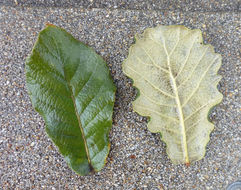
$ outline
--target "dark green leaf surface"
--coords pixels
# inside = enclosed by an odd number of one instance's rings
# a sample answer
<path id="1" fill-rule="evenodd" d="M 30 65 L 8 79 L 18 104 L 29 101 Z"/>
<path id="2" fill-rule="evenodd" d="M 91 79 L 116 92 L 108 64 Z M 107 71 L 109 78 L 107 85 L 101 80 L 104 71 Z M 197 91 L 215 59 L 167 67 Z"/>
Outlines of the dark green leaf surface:
<path id="1" fill-rule="evenodd" d="M 27 87 L 33 106 L 43 117 L 45 121 L 47 133 L 58 147 L 70 167 L 76 172 L 81 175 L 85 175 L 93 171 L 98 171 L 103 167 L 110 148 L 108 136 L 112 123 L 112 115 L 116 89 L 110 76 L 108 68 L 104 60 L 89 47 L 75 39 L 68 33 L 62 29 L 52 25 L 48 25 L 44 30 L 40 32 L 39 37 L 30 56 L 26 62 L 26 77 Z"/>

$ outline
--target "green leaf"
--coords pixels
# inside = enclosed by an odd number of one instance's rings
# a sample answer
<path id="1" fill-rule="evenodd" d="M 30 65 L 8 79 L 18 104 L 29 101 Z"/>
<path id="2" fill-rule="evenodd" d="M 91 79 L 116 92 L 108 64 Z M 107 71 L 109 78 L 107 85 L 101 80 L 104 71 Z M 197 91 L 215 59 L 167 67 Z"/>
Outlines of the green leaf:
<path id="1" fill-rule="evenodd" d="M 93 171 L 98 171 L 104 166 L 110 147 L 108 135 L 112 125 L 112 116 L 116 89 L 110 76 L 108 68 L 104 60 L 89 47 L 75 39 L 68 33 L 64 30 L 53 25 L 48 25 L 45 29 L 40 32 L 38 39 L 30 56 L 26 62 L 26 76 L 27 88 L 33 105 L 36 111 L 42 115 L 45 121 L 47 133 L 59 149 L 70 167 L 77 173 L 81 175 L 85 175 Z"/>
<path id="2" fill-rule="evenodd" d="M 134 85 L 140 90 L 140 95 L 133 103 L 133 109 L 141 115 L 150 117 L 150 121 L 148 125 L 149 130 L 154 133 L 161 133 L 162 139 L 167 143 L 167 152 L 174 164 L 184 163 L 189 164 L 190 162 L 200 160 L 205 154 L 205 146 L 209 140 L 209 136 L 214 127 L 208 120 L 208 112 L 212 107 L 221 102 L 222 98 L 222 94 L 218 92 L 217 85 L 221 78 L 217 73 L 221 64 L 221 55 L 214 53 L 213 46 L 207 45 L 203 45 L 202 35 L 200 30 L 191 30 L 183 26 L 157 26 L 159 27 L 147 29 L 142 35 L 136 35 L 136 42 L 130 49 L 128 58 L 123 62 L 123 70 L 125 74 L 134 80 Z"/>

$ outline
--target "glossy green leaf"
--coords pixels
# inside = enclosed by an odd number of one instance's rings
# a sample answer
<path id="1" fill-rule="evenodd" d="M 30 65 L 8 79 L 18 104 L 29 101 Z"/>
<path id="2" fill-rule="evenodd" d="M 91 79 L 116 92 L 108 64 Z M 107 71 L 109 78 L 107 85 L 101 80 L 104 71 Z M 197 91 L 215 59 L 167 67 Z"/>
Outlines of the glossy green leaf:
<path id="1" fill-rule="evenodd" d="M 207 45 L 203 45 L 201 30 L 190 30 L 183 26 L 157 26 L 159 27 L 147 29 L 143 34 L 136 36 L 136 42 L 130 49 L 128 58 L 123 62 L 123 70 L 125 74 L 134 80 L 134 85 L 140 90 L 140 95 L 133 103 L 133 109 L 141 115 L 150 117 L 150 121 L 147 126 L 151 132 L 157 133 L 161 133 L 162 139 L 167 143 L 167 152 L 174 164 L 184 163 L 189 164 L 190 162 L 200 160 L 205 154 L 205 147 L 209 139 L 209 135 L 213 128 L 213 124 L 208 121 L 208 111 L 222 100 L 222 95 L 217 89 L 217 85 L 221 78 L 217 73 L 221 64 L 221 55 L 214 53 L 213 46 Z"/>
<path id="2" fill-rule="evenodd" d="M 40 32 L 38 39 L 30 56 L 26 62 L 26 76 L 27 88 L 33 105 L 36 111 L 42 115 L 45 121 L 47 133 L 59 149 L 70 167 L 76 172 L 81 175 L 85 175 L 93 171 L 98 171 L 104 166 L 110 147 L 108 136 L 112 123 L 112 116 L 116 89 L 110 76 L 108 68 L 104 60 L 89 47 L 75 39 L 68 33 L 62 29 L 52 25 L 48 25 L 45 29 Z"/>

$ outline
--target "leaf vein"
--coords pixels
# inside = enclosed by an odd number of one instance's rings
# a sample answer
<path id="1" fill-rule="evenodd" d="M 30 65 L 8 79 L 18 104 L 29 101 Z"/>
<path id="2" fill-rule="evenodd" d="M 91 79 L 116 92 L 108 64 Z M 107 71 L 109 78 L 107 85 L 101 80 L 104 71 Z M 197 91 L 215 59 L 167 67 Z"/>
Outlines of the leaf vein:
<path id="1" fill-rule="evenodd" d="M 188 131 L 192 129 L 194 127 L 200 122 L 203 120 L 201 119 L 199 119 L 199 120 L 191 125 L 186 131 L 187 134 L 188 132 Z"/>
<path id="2" fill-rule="evenodd" d="M 156 113 L 156 114 L 169 119 L 174 121 L 178 123 L 180 122 L 176 119 L 176 118 L 165 115 L 157 111 L 152 110 L 147 107 L 143 106 L 140 106 L 135 104 L 135 107 L 138 107 L 146 110 L 151 112 Z"/>
<path id="3" fill-rule="evenodd" d="M 173 107 L 176 107 L 176 105 L 166 104 L 160 104 L 158 103 L 154 100 L 153 100 L 143 92 L 141 92 L 144 97 L 145 97 L 154 104 L 158 105 L 159 106 Z"/>
<path id="4" fill-rule="evenodd" d="M 160 69 L 161 70 L 162 70 L 167 73 L 169 73 L 168 70 L 165 69 L 161 67 L 157 64 L 155 62 L 152 58 L 150 54 L 149 54 L 145 48 L 141 47 L 140 47 L 145 53 L 149 58 L 154 66 Z"/>
<path id="5" fill-rule="evenodd" d="M 160 92 L 165 95 L 171 98 L 175 98 L 175 97 L 166 92 L 162 91 L 161 89 L 157 87 L 153 84 L 147 79 L 140 74 L 129 66 L 127 65 L 126 65 L 128 68 L 140 76 L 140 78 L 144 79 L 145 81 L 149 83 L 152 87 Z"/>
<path id="6" fill-rule="evenodd" d="M 90 119 L 90 121 L 86 124 L 85 125 L 85 129 L 88 129 L 89 124 L 93 121 L 94 121 L 97 116 L 110 104 L 108 103 L 100 109 L 98 111 L 95 115 L 95 116 Z M 87 132 L 87 134 L 88 134 L 88 133 Z"/>
<path id="7" fill-rule="evenodd" d="M 191 47 L 189 50 L 189 52 L 183 64 L 182 64 L 180 69 L 178 73 L 174 79 L 176 79 L 180 74 L 186 65 L 189 58 L 191 54 L 191 51 L 194 45 L 195 41 L 194 39 Z"/>
<path id="8" fill-rule="evenodd" d="M 201 109 L 205 107 L 210 103 L 207 103 L 201 106 L 189 115 L 184 119 L 184 123 L 186 121 L 191 117 L 201 110 Z"/>
<path id="9" fill-rule="evenodd" d="M 85 82 L 85 83 L 80 90 L 76 93 L 75 93 L 77 97 L 78 97 L 78 96 L 80 93 L 84 88 L 90 80 L 92 76 L 93 76 L 96 71 L 97 67 L 97 63 L 94 70 L 91 74 L 90 74 L 88 78 Z"/>
<path id="10" fill-rule="evenodd" d="M 203 59 L 206 52 L 208 48 L 208 46 L 203 53 L 201 57 L 197 63 L 194 67 L 189 76 L 180 84 L 179 85 L 177 88 L 181 88 L 179 87 L 181 86 L 187 82 L 192 76 L 197 67 L 201 61 Z"/>
<path id="11" fill-rule="evenodd" d="M 102 88 L 103 86 L 103 82 L 102 84 L 98 90 L 95 94 L 95 95 L 93 98 L 92 96 L 90 100 L 81 112 L 80 115 L 82 115 L 89 106 L 94 99 L 98 97 L 97 96 Z"/>
<path id="12" fill-rule="evenodd" d="M 136 57 L 139 61 L 141 64 L 146 65 L 151 65 L 155 67 L 160 70 L 164 71 L 165 73 L 169 73 L 168 70 L 164 69 L 163 67 L 157 66 L 158 65 L 151 63 L 153 64 L 148 64 L 143 62 L 137 55 Z"/>
<path id="13" fill-rule="evenodd" d="M 206 70 L 201 77 L 196 87 L 191 94 L 182 105 L 183 108 L 189 101 L 191 99 L 198 89 L 202 81 L 211 67 L 215 62 L 217 59 L 217 57 L 215 57 L 212 62 L 207 68 Z"/>

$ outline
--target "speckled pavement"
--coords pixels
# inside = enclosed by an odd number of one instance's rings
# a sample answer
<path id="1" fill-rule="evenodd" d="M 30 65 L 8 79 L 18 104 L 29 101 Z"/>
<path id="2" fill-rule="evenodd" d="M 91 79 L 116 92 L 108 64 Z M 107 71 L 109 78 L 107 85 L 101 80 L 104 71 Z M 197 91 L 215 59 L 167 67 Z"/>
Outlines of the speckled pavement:
<path id="1" fill-rule="evenodd" d="M 82 1 L 74 0 L 1 0 L 0 5 L 21 6 L 36 7 L 34 6 L 43 7 L 62 7 L 91 8 L 125 9 L 132 10 L 168 10 L 191 11 L 200 11 L 205 12 L 210 11 L 214 12 L 221 11 L 241 11 L 241 2 L 237 0 L 191 0 L 193 1 L 187 0 L 181 0 L 183 1 L 177 0 L 107 0 L 109 1 L 103 0 L 80 0 Z"/>
<path id="2" fill-rule="evenodd" d="M 237 1 L 231 1 L 230 9 L 223 9 L 221 5 L 218 10 L 204 9 L 208 11 L 196 11 L 165 10 L 142 7 L 136 8 L 132 6 L 130 10 L 119 6 L 107 8 L 103 6 L 98 8 L 88 7 L 77 8 L 65 7 L 38 7 L 32 6 L 26 7 L 18 5 L 12 7 L 2 1 L 0 5 L 0 129 L 0 189 L 88 189 L 92 190 L 103 189 L 140 189 L 209 190 L 223 190 L 231 183 L 241 178 L 241 96 L 240 92 L 241 84 L 240 42 L 241 28 L 241 14 L 238 6 L 234 5 Z M 205 158 L 188 167 L 184 165 L 172 165 L 165 152 L 165 144 L 160 141 L 159 135 L 150 133 L 146 126 L 146 119 L 133 112 L 131 102 L 135 98 L 136 92 L 131 82 L 123 73 L 121 69 L 121 63 L 127 57 L 128 49 L 133 42 L 135 32 L 142 32 L 145 28 L 154 26 L 158 24 L 182 24 L 190 28 L 198 28 L 202 30 L 205 43 L 210 43 L 215 47 L 215 51 L 221 54 L 223 58 L 222 66 L 219 72 L 223 77 L 218 87 L 224 96 L 223 102 L 214 109 L 211 114 L 211 119 L 216 126 L 208 144 Z M 26 90 L 24 70 L 25 59 L 29 54 L 40 30 L 44 28 L 47 22 L 63 27 L 78 39 L 93 47 L 107 62 L 117 88 L 116 100 L 113 119 L 113 127 L 110 135 L 111 149 L 106 165 L 103 170 L 93 175 L 82 177 L 71 171 L 45 132 L 43 119 L 33 109 Z"/>

